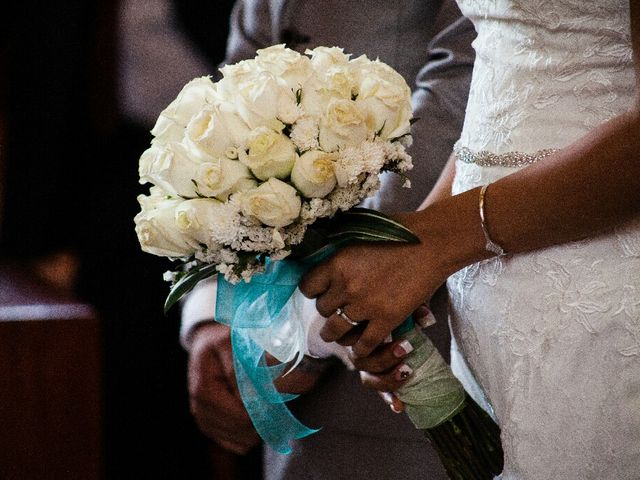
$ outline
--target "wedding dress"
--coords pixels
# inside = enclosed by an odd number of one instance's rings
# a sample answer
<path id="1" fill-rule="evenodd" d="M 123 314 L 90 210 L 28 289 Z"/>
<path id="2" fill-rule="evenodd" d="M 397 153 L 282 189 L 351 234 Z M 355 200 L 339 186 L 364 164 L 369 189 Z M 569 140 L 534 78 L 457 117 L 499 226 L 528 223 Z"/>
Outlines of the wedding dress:
<path id="1" fill-rule="evenodd" d="M 582 241 L 524 254 L 502 257 L 471 265 L 452 276 L 448 282 L 451 297 L 452 367 L 471 395 L 495 417 L 501 427 L 505 459 L 504 479 L 640 479 L 640 219 L 636 219 L 607 234 Z M 463 131 L 456 147 L 457 161 L 454 194 L 494 181 L 535 161 L 544 161 L 550 150 L 566 147 L 603 122 L 625 111 L 632 105 L 635 85 L 630 34 L 628 0 L 602 0 L 594 3 L 582 0 L 459 0 L 462 12 L 472 20 L 479 35 L 473 44 L 477 54 Z"/>

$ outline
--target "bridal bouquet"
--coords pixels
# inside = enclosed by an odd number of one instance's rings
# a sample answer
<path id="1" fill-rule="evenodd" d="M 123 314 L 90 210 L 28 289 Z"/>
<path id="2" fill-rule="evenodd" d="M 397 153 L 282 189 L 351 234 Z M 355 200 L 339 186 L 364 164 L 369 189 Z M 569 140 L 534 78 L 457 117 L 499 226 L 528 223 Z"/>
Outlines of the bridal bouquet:
<path id="1" fill-rule="evenodd" d="M 419 241 L 408 229 L 379 213 L 354 207 L 379 188 L 381 173 L 388 171 L 403 175 L 413 166 L 404 148 L 410 144 L 412 115 L 409 86 L 397 72 L 384 63 L 362 56 L 352 60 L 338 48 L 319 47 L 303 55 L 279 45 L 259 50 L 255 58 L 222 68 L 223 79 L 214 83 L 207 76 L 190 81 L 160 116 L 152 132 L 151 146 L 139 158 L 140 183 L 151 183 L 149 194 L 138 198 L 142 210 L 135 218 L 137 236 L 144 251 L 179 261 L 179 267 L 165 276 L 173 284 L 164 309 L 168 309 L 200 281 L 218 273 L 215 320 L 230 325 L 234 364 L 240 393 L 259 434 L 277 451 L 290 452 L 288 440 L 314 433 L 293 417 L 283 403 L 293 397 L 277 392 L 273 383 L 288 364 L 296 365 L 305 355 L 308 326 L 300 317 L 302 296 L 296 286 L 306 270 L 349 241 Z M 429 342 L 415 332 L 412 321 L 395 334 L 410 338 L 417 348 L 411 359 L 417 373 L 402 397 L 417 428 L 431 428 L 433 442 L 454 445 L 449 435 L 440 436 L 434 428 L 464 411 L 465 394 L 446 365 L 442 365 Z M 283 363 L 273 368 L 266 364 L 265 351 Z"/>
<path id="2" fill-rule="evenodd" d="M 189 261 L 188 270 L 209 265 L 234 284 L 264 269 L 266 257 L 278 261 L 290 255 L 295 246 L 301 244 L 308 227 L 318 220 L 352 208 L 377 189 L 381 172 L 388 170 L 403 173 L 411 168 L 411 159 L 404 150 L 410 139 L 411 102 L 409 88 L 403 78 L 386 64 L 362 57 L 352 60 L 339 49 L 320 47 L 303 55 L 279 45 L 258 51 L 256 58 L 222 68 L 223 78 L 215 84 L 207 77 L 192 80 L 161 114 L 152 132 L 151 147 L 142 154 L 139 164 L 140 182 L 153 184 L 149 196 L 139 197 L 142 210 L 135 219 L 138 237 L 143 250 L 153 254 Z"/>
<path id="3" fill-rule="evenodd" d="M 284 363 L 302 359 L 306 349 L 307 327 L 296 313 L 301 297 L 296 286 L 304 271 L 347 241 L 418 241 L 409 230 L 376 212 L 353 208 L 378 188 L 381 172 L 390 171 L 403 175 L 413 166 L 405 148 L 411 142 L 411 91 L 401 75 L 384 63 L 362 56 L 352 60 L 338 48 L 319 47 L 303 55 L 279 45 L 259 50 L 255 58 L 222 68 L 223 79 L 214 83 L 208 76 L 192 80 L 160 115 L 152 131 L 151 146 L 139 157 L 140 182 L 152 184 L 148 195 L 138 197 L 142 209 L 135 219 L 137 236 L 144 251 L 180 261 L 179 267 L 165 276 L 173 285 L 164 308 L 168 309 L 202 279 L 219 273 L 215 319 L 231 326 L 235 365 L 241 395 L 259 433 L 280 452 L 289 450 L 286 440 L 309 434 L 280 404 L 289 398 L 276 392 L 272 380 L 283 371 L 263 364 L 265 351 Z"/>

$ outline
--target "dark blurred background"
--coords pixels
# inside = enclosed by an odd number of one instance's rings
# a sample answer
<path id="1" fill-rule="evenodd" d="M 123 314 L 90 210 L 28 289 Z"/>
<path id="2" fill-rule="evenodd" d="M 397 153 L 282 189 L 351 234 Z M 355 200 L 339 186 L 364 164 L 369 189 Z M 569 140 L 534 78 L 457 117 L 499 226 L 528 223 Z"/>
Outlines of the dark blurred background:
<path id="1" fill-rule="evenodd" d="M 189 413 L 186 385 L 186 355 L 178 344 L 179 312 L 164 316 L 161 308 L 168 288 L 161 275 L 171 267 L 169 261 L 140 252 L 132 220 L 139 208 L 135 197 L 146 190 L 138 184 L 137 161 L 151 139 L 149 132 L 159 113 L 191 78 L 212 73 L 224 56 L 231 1 L 112 0 L 48 2 L 23 0 L 4 7 L 0 24 L 0 237 L 4 282 L 0 281 L 0 308 L 16 305 L 15 294 L 25 277 L 24 296 L 46 291 L 47 302 L 78 302 L 92 307 L 98 322 L 99 412 L 100 475 L 106 478 L 222 478 L 211 458 L 210 445 L 197 430 Z M 0 455 L 0 471 L 8 478 L 20 471 L 6 453 Z M 27 354 L 1 345 L 16 358 Z M 54 350 L 45 361 L 52 362 L 63 353 Z M 15 310 L 5 309 L 0 318 L 9 318 Z M 0 414 L 11 417 L 7 406 Z M 57 442 L 54 425 L 51 440 Z M 71 472 L 62 478 L 78 478 Z"/>

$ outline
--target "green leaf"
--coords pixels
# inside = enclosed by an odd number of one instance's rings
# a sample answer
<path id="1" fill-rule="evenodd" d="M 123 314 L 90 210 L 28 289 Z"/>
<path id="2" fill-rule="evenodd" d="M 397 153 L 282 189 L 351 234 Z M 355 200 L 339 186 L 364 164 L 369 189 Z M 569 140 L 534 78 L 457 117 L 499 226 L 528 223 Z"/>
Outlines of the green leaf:
<path id="1" fill-rule="evenodd" d="M 300 259 L 313 255 L 324 248 L 331 243 L 328 239 L 326 229 L 320 226 L 325 223 L 321 220 L 315 224 L 309 226 L 306 231 L 303 239 L 301 243 L 293 246 L 292 251 L 291 258 Z"/>
<path id="2" fill-rule="evenodd" d="M 389 142 L 394 143 L 400 140 L 405 137 L 410 136 L 411 136 L 411 133 L 409 132 L 402 135 L 394 137 L 390 139 L 389 138 Z"/>
<path id="3" fill-rule="evenodd" d="M 368 238 L 372 241 L 404 241 L 402 240 L 397 240 L 397 237 L 380 232 L 375 229 L 368 228 L 363 226 L 351 226 L 341 228 L 329 235 L 329 239 L 333 241 L 335 239 L 355 237 L 363 238 Z"/>
<path id="4" fill-rule="evenodd" d="M 358 234 L 370 236 L 379 238 L 379 241 L 390 241 L 414 243 L 420 243 L 419 238 L 409 229 L 400 223 L 377 211 L 363 208 L 353 208 L 333 218 L 334 225 L 329 230 L 329 238 L 334 234 L 344 235 L 348 231 L 360 232 Z"/>
<path id="5" fill-rule="evenodd" d="M 209 264 L 207 265 L 199 266 L 192 269 L 182 276 L 172 287 L 165 301 L 164 308 L 164 313 L 167 314 L 171 307 L 181 299 L 186 294 L 193 289 L 198 282 L 217 273 L 215 264 Z"/>
<path id="6" fill-rule="evenodd" d="M 393 242 L 419 243 L 419 238 L 406 227 L 378 211 L 362 208 L 354 208 L 347 211 L 336 214 L 333 218 L 321 220 L 309 227 L 302 243 L 296 246 L 292 254 L 294 258 L 308 258 L 314 256 L 330 245 L 337 247 L 356 241 L 369 242 L 378 242 L 382 241 Z"/>

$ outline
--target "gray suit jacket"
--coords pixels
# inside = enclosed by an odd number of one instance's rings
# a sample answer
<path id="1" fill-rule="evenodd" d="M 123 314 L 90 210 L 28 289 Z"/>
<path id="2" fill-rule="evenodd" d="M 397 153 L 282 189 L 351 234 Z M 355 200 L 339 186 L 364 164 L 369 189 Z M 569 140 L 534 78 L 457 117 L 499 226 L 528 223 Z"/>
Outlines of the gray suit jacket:
<path id="1" fill-rule="evenodd" d="M 413 187 L 409 190 L 401 188 L 401 181 L 391 175 L 385 177 L 380 191 L 376 197 L 367 201 L 367 206 L 387 211 L 412 210 L 418 207 L 437 179 L 461 130 L 474 56 L 471 46 L 475 33 L 469 21 L 463 18 L 452 0 L 369 0 L 365 2 L 352 0 L 240 0 L 234 7 L 226 63 L 232 63 L 254 56 L 256 49 L 283 42 L 300 52 L 316 46 L 339 46 L 355 56 L 365 54 L 372 58 L 378 57 L 399 71 L 414 89 L 414 115 L 421 119 L 413 127 L 414 144 L 411 151 L 416 166 L 410 175 Z M 430 446 L 404 415 L 393 414 L 377 395 L 363 388 L 356 373 L 340 368 L 331 370 L 319 387 L 295 401 L 291 408 L 308 426 L 323 428 L 319 433 L 294 443 L 292 455 L 284 456 L 265 449 L 265 476 L 268 480 L 291 479 L 381 479 L 446 478 L 444 471 Z M 448 328 L 445 320 L 440 320 L 439 329 L 429 333 L 439 342 L 441 350 L 448 351 Z"/>

